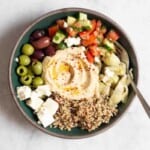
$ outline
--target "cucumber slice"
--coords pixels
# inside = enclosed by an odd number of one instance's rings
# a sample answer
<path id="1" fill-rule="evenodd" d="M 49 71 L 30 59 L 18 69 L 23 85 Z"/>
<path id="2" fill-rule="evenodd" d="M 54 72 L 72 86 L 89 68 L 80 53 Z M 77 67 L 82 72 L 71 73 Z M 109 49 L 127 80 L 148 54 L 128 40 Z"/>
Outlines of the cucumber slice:
<path id="1" fill-rule="evenodd" d="M 83 29 L 88 30 L 90 30 L 92 27 L 92 25 L 90 21 L 88 20 L 83 20 L 79 21 L 81 24 Z"/>
<path id="2" fill-rule="evenodd" d="M 79 15 L 79 20 L 88 20 L 87 14 L 80 12 Z"/>
<path id="3" fill-rule="evenodd" d="M 67 23 L 69 26 L 73 25 L 76 21 L 77 19 L 71 16 L 68 16 L 67 19 Z"/>
<path id="4" fill-rule="evenodd" d="M 103 42 L 104 47 L 109 51 L 115 51 L 115 47 L 114 43 L 109 40 L 105 38 Z"/>
<path id="5" fill-rule="evenodd" d="M 62 42 L 66 36 L 62 31 L 57 31 L 52 40 L 53 43 L 58 44 Z"/>
<path id="6" fill-rule="evenodd" d="M 62 50 L 68 47 L 66 45 L 64 42 L 62 42 L 56 46 L 58 47 L 57 48 Z"/>

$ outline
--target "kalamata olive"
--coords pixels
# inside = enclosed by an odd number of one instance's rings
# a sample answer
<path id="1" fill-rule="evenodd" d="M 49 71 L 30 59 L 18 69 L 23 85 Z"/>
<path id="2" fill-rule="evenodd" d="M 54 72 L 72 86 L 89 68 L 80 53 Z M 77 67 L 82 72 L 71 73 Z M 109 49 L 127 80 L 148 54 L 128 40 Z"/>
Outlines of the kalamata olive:
<path id="1" fill-rule="evenodd" d="M 42 29 L 38 29 L 40 30 L 35 30 L 31 35 L 32 39 L 36 40 L 41 38 L 41 37 L 45 36 L 45 31 Z"/>
<path id="2" fill-rule="evenodd" d="M 55 55 L 56 51 L 56 48 L 53 46 L 52 45 L 48 46 L 45 50 L 46 51 L 44 51 L 46 56 L 51 56 Z"/>
<path id="3" fill-rule="evenodd" d="M 32 42 L 32 45 L 37 49 L 42 49 L 48 47 L 50 44 L 50 38 L 46 36 L 43 37 L 37 40 Z"/>
<path id="4" fill-rule="evenodd" d="M 33 59 L 42 60 L 44 58 L 44 54 L 43 50 L 35 50 L 32 56 Z"/>

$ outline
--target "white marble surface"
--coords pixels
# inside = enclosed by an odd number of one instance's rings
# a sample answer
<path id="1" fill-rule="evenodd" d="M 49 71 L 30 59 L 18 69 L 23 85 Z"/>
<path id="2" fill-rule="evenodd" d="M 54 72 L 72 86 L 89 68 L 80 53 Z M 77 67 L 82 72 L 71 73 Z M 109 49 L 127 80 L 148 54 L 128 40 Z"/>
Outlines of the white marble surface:
<path id="1" fill-rule="evenodd" d="M 17 109 L 10 94 L 8 83 L 8 64 L 11 51 L 16 41 L 20 34 L 33 20 L 47 12 L 58 8 L 69 7 L 83 7 L 93 9 L 104 13 L 119 23 L 125 30 L 128 34 L 136 50 L 139 63 L 140 73 L 139 83 L 138 86 L 149 103 L 150 104 L 149 90 L 150 78 L 150 7 L 150 0 L 113 0 L 60 0 L 56 1 L 50 0 L 28 0 L 24 1 L 18 0 L 0 0 L 0 75 L 0 150 L 8 150 L 12 149 L 17 150 L 41 150 L 51 149 L 60 150 L 84 150 L 82 149 L 91 150 L 91 149 L 98 150 L 98 149 L 105 150 L 147 150 L 150 146 L 150 121 L 144 112 L 144 111 L 137 98 L 135 98 L 132 105 L 122 119 L 113 127 L 109 130 L 97 136 L 91 138 L 79 140 L 71 140 L 61 139 L 47 135 L 43 133 L 28 123 Z"/>

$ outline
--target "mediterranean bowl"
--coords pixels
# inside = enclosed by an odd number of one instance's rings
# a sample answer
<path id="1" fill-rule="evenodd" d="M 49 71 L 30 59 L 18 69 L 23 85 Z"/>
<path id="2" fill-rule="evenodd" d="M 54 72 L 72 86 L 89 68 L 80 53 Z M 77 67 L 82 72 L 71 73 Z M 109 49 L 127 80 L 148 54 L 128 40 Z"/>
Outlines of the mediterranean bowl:
<path id="1" fill-rule="evenodd" d="M 11 91 L 17 106 L 30 123 L 46 133 L 59 137 L 66 138 L 83 138 L 95 135 L 111 127 L 124 113 L 132 102 L 134 95 L 133 91 L 129 84 L 122 88 L 122 93 L 126 88 L 127 90 L 126 98 L 125 96 L 121 98 L 123 102 L 117 101 L 120 94 L 120 88 L 118 95 L 113 93 L 118 93 L 117 87 L 125 80 L 126 72 L 125 66 L 115 54 L 115 49 L 113 46 L 113 40 L 117 40 L 127 51 L 130 61 L 130 68 L 132 68 L 134 80 L 137 84 L 138 74 L 138 66 L 136 56 L 132 45 L 126 34 L 120 26 L 108 17 L 98 12 L 92 10 L 80 8 L 65 8 L 53 11 L 52 11 L 41 17 L 34 22 L 23 32 L 15 46 L 11 57 L 9 69 L 9 78 Z M 112 58 L 114 64 L 119 63 L 122 71 L 115 71 L 119 69 L 115 68 L 109 63 Z M 46 108 L 49 108 L 48 112 L 52 115 L 50 117 L 47 121 L 43 116 L 46 112 Z M 113 80 L 108 84 L 109 79 L 108 79 L 103 75 L 113 76 Z M 78 85 L 79 89 L 77 88 L 68 87 L 68 85 Z M 102 94 L 97 93 L 97 88 L 100 87 Z M 92 115 L 87 111 L 87 107 L 91 108 Z M 79 83 L 82 83 L 87 78 L 86 85 L 84 82 L 79 88 Z M 27 90 L 30 94 L 22 93 Z M 81 80 L 76 80 L 81 77 L 78 75 L 82 75 Z M 42 30 L 48 29 L 48 33 Z M 64 116 L 69 113 L 70 117 Z M 105 27 L 110 32 L 105 31 Z M 96 41 L 92 39 L 96 36 Z M 36 50 L 39 54 L 34 54 Z M 39 52 L 44 51 L 43 55 Z M 105 88 L 101 89 L 107 85 L 107 89 Z M 90 122 L 87 118 L 87 115 L 90 119 Z M 97 123 L 93 124 L 96 119 Z M 96 76 L 101 72 L 100 76 Z M 22 94 L 24 94 L 24 98 L 22 98 Z M 43 45 L 40 43 L 44 41 Z M 98 57 L 100 60 L 96 61 Z M 110 71 L 112 68 L 114 72 Z M 109 104 L 106 103 L 108 99 Z M 46 90 L 50 87 L 49 91 Z M 94 25 L 94 31 L 92 28 Z M 55 47 L 55 50 L 51 47 Z M 78 57 L 82 55 L 84 57 Z M 107 58 L 104 56 L 110 56 Z M 85 74 L 89 74 L 86 77 Z M 30 99 L 27 101 L 24 99 Z M 104 25 L 103 28 L 100 26 Z M 74 33 L 70 28 L 73 29 Z M 42 38 L 39 39 L 40 35 Z M 100 79 L 100 84 L 98 83 Z"/>

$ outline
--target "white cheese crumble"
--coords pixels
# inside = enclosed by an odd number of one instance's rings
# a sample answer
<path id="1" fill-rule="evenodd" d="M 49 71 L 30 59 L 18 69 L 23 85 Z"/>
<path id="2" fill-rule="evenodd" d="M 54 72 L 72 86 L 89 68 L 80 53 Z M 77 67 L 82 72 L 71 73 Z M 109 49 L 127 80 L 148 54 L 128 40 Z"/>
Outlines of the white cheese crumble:
<path id="1" fill-rule="evenodd" d="M 55 114 L 59 107 L 59 104 L 51 98 L 49 98 L 44 102 L 41 97 L 44 96 L 49 96 L 51 95 L 51 91 L 49 86 L 47 85 L 41 85 L 43 86 L 38 86 L 36 90 L 32 91 L 30 87 L 29 86 L 25 86 L 17 87 L 17 96 L 20 100 L 24 100 L 29 99 L 26 102 L 27 105 L 34 110 L 34 112 L 37 116 L 39 120 L 40 123 L 45 127 L 49 126 L 50 124 L 54 122 L 54 120 L 53 115 Z"/>
<path id="2" fill-rule="evenodd" d="M 67 38 L 66 38 L 64 42 L 66 43 L 68 47 L 70 47 L 74 45 L 80 45 L 81 40 L 80 37 L 75 37 L 77 38 L 73 37 L 69 37 Z"/>
<path id="3" fill-rule="evenodd" d="M 47 85 L 41 85 L 40 87 L 39 85 L 35 91 L 39 96 L 39 97 L 46 96 L 50 96 L 51 95 L 51 91 L 49 86 Z"/>
<path id="4" fill-rule="evenodd" d="M 68 26 L 67 22 L 64 21 L 63 27 L 65 28 L 69 27 Z"/>
<path id="5" fill-rule="evenodd" d="M 26 104 L 30 107 L 36 112 L 38 111 L 44 101 L 40 98 L 39 97 L 35 97 L 33 98 L 32 96 L 32 98 L 26 101 Z"/>
<path id="6" fill-rule="evenodd" d="M 21 87 L 17 87 L 17 96 L 22 102 L 22 100 L 26 100 L 26 99 L 30 98 L 31 94 L 31 88 L 28 86 L 19 86 Z"/>
<path id="7" fill-rule="evenodd" d="M 54 120 L 53 116 L 56 112 L 57 111 L 59 106 L 58 103 L 51 98 L 48 98 L 42 105 L 37 113 L 37 116 L 44 127 L 46 127 L 50 125 Z"/>
<path id="8" fill-rule="evenodd" d="M 37 113 L 37 117 L 39 118 L 41 124 L 46 128 L 47 127 L 54 122 L 54 119 L 52 115 L 50 115 L 48 110 L 46 109 L 44 110 L 42 112 L 42 110 Z"/>
<path id="9" fill-rule="evenodd" d="M 51 98 L 48 98 L 43 104 L 41 107 L 41 110 L 43 108 L 48 110 L 51 115 L 54 115 L 56 112 L 59 106 L 57 102 Z"/>

